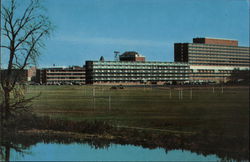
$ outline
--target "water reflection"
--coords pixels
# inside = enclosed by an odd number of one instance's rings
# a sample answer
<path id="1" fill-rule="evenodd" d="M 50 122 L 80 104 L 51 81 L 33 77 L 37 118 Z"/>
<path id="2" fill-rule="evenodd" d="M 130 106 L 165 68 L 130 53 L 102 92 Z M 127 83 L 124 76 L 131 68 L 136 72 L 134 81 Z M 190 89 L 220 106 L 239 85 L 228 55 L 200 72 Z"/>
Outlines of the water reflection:
<path id="1" fill-rule="evenodd" d="M 107 148 L 97 149 L 88 144 L 79 144 L 75 143 L 67 144 L 59 144 L 51 143 L 47 144 L 43 143 L 39 143 L 29 148 L 30 154 L 21 155 L 15 152 L 11 152 L 11 156 L 10 160 L 32 161 L 36 160 L 43 161 L 52 161 L 50 160 L 59 161 L 121 161 L 119 160 L 128 161 L 179 161 L 185 159 L 185 161 L 216 161 L 221 160 L 217 156 L 213 155 L 206 156 L 196 154 L 189 151 L 176 150 L 172 150 L 166 153 L 164 149 L 159 148 L 150 150 L 150 149 L 140 147 L 131 145 L 126 145 L 112 144 Z"/>
<path id="2" fill-rule="evenodd" d="M 246 160 L 248 156 L 242 156 L 240 151 L 237 156 L 235 156 L 235 150 L 222 150 L 218 149 L 215 153 L 216 148 L 210 151 L 211 146 L 207 146 L 204 148 L 187 147 L 173 139 L 169 139 L 166 145 L 169 147 L 160 148 L 147 142 L 140 142 L 131 140 L 124 140 L 118 139 L 109 140 L 97 137 L 93 137 L 86 139 L 79 139 L 57 134 L 17 134 L 14 132 L 8 132 L 2 133 L 1 131 L 0 156 L 0 160 L 7 162 L 11 160 L 20 160 L 24 161 L 29 160 L 37 160 L 41 161 L 48 160 L 79 160 L 105 160 L 109 161 L 116 160 L 139 161 L 137 160 L 158 161 L 170 161 L 168 160 L 177 161 L 181 160 L 200 161 L 206 161 L 229 160 L 235 159 L 240 160 Z M 59 157 L 63 159 L 55 159 Z M 93 157 L 97 157 L 96 159 L 92 159 Z M 194 141 L 190 141 L 192 144 Z"/>

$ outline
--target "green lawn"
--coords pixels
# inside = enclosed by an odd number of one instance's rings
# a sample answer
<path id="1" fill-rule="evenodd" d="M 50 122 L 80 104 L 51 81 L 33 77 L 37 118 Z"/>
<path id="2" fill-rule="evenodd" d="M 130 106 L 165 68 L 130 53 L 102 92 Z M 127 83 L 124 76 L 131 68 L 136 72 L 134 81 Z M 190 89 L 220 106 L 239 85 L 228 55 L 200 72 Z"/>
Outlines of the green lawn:
<path id="1" fill-rule="evenodd" d="M 190 88 L 183 88 L 183 96 L 181 100 L 180 96 L 180 92 L 177 88 L 173 89 L 165 88 L 138 88 L 112 89 L 108 86 L 29 86 L 27 89 L 27 96 L 32 96 L 41 93 L 40 97 L 33 101 L 33 111 L 40 115 L 48 115 L 57 118 L 71 120 L 104 120 L 116 125 L 123 126 L 169 130 L 187 132 L 206 132 L 216 134 L 231 136 L 248 136 L 249 124 L 249 91 L 248 87 L 224 87 L 222 92 L 222 87 L 215 87 L 213 92 L 213 87 L 200 87 L 192 88 L 192 93 Z"/>

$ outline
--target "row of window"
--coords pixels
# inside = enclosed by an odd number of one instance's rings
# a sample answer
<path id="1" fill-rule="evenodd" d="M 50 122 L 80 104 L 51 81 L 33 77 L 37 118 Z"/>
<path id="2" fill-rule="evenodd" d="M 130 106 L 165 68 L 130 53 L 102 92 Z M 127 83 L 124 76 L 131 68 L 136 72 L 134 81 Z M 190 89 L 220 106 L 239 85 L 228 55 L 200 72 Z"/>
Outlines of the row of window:
<path id="1" fill-rule="evenodd" d="M 132 74 L 128 75 L 113 75 L 105 74 L 107 75 L 103 74 L 99 75 L 95 74 L 91 75 L 94 77 L 105 77 L 103 76 L 108 77 L 131 77 L 129 76 L 134 77 L 142 77 L 146 76 L 150 77 L 153 76 L 157 77 L 161 77 L 164 76 L 162 77 L 167 76 L 188 76 L 188 74 L 159 74 L 145 75 L 147 74 L 141 75 L 130 75 Z"/>
<path id="2" fill-rule="evenodd" d="M 68 73 L 81 72 L 85 72 L 85 70 L 46 70 L 46 72 L 55 72 L 64 73 Z"/>
<path id="3" fill-rule="evenodd" d="M 47 79 L 86 79 L 83 77 L 47 77 Z"/>
<path id="4" fill-rule="evenodd" d="M 208 62 L 206 61 L 210 62 L 208 61 L 213 62 L 223 62 L 238 63 L 250 63 L 249 59 L 247 60 L 240 59 L 239 61 L 239 59 L 225 58 L 217 59 L 219 58 L 207 57 L 189 57 L 189 60 L 192 61 L 204 61 Z"/>
<path id="5" fill-rule="evenodd" d="M 242 54 L 248 54 L 249 52 L 249 50 L 235 50 L 221 49 L 217 49 L 203 48 L 197 48 L 189 47 L 189 51 L 197 51 L 212 52 L 223 53 L 227 53 Z"/>
<path id="6" fill-rule="evenodd" d="M 232 54 L 225 53 L 227 54 L 214 53 L 216 52 L 211 53 L 205 52 L 195 51 L 191 51 L 190 50 L 189 55 L 191 54 L 195 55 L 210 56 L 216 56 L 225 57 L 229 57 L 244 58 L 249 58 L 249 53 L 247 54 L 241 55 L 243 54 L 238 55 L 240 54 L 235 54 L 235 52 L 232 56 Z"/>
<path id="7" fill-rule="evenodd" d="M 217 45 L 200 44 L 189 44 L 189 47 L 198 48 L 217 49 L 222 49 L 237 50 L 248 50 L 248 52 L 250 48 L 248 47 L 235 46 L 231 46 Z"/>
<path id="8" fill-rule="evenodd" d="M 190 78 L 186 78 L 180 77 L 181 78 L 174 77 L 176 78 L 94 78 L 93 81 L 101 81 L 99 80 L 104 81 L 116 81 L 114 80 L 119 81 L 137 81 L 135 80 L 140 81 L 161 81 L 176 80 L 187 80 Z"/>
<path id="9" fill-rule="evenodd" d="M 78 75 L 82 76 L 86 74 L 84 73 L 47 73 L 47 75 L 56 76 L 54 75 L 68 76 L 80 76 Z"/>
<path id="10" fill-rule="evenodd" d="M 161 70 L 156 71 L 158 70 L 148 70 L 132 71 L 127 71 L 111 70 L 93 70 L 94 73 L 118 73 L 116 74 L 121 73 L 121 74 L 132 73 L 138 73 L 136 74 L 145 73 L 185 73 L 189 71 L 190 70 L 163 70 L 165 71 Z"/>
<path id="11" fill-rule="evenodd" d="M 158 67 L 154 66 L 148 67 L 135 67 L 129 66 L 125 67 L 121 66 L 116 67 L 110 66 L 111 67 L 103 66 L 94 66 L 93 69 L 111 69 L 124 70 L 128 69 L 133 70 L 134 68 L 134 70 L 149 69 L 163 70 L 172 69 L 189 69 L 189 67 Z"/>
<path id="12" fill-rule="evenodd" d="M 104 66 L 131 66 L 129 67 L 134 66 L 144 67 L 153 66 L 187 66 L 187 64 L 182 63 L 168 62 L 170 63 L 162 62 L 152 62 L 154 63 L 150 62 L 123 62 L 121 61 L 117 62 L 107 61 L 103 62 L 99 61 L 93 61 L 93 65 L 95 66 L 99 65 Z"/>
<path id="13" fill-rule="evenodd" d="M 213 75 L 208 76 L 210 75 L 197 75 L 195 76 L 191 76 L 193 77 L 197 77 L 198 78 L 203 77 L 207 77 L 214 78 L 212 77 L 220 78 L 224 78 L 229 76 L 223 76 L 217 75 L 219 76 L 215 75 L 217 76 Z"/>
<path id="14" fill-rule="evenodd" d="M 213 63 L 207 62 L 202 62 L 188 61 L 193 65 L 216 65 L 231 66 L 249 66 L 249 63 L 217 63 L 211 62 Z"/>
<path id="15" fill-rule="evenodd" d="M 231 71 L 218 71 L 220 72 L 216 71 L 211 71 L 201 70 L 196 71 L 198 72 L 194 71 L 195 72 L 189 74 L 193 74 L 202 73 L 209 74 L 231 74 Z"/>
<path id="16" fill-rule="evenodd" d="M 218 55 L 214 55 L 199 53 L 191 53 L 190 52 L 189 57 L 192 56 L 195 58 L 203 57 L 206 58 L 212 58 L 221 59 L 228 58 L 236 60 L 250 60 L 250 57 L 244 56 L 240 57 L 236 56 L 232 56 L 224 55 L 226 56 Z M 182 56 L 183 58 L 183 55 Z"/>
<path id="17" fill-rule="evenodd" d="M 197 72 L 191 73 L 190 75 L 204 74 L 205 75 L 209 74 L 214 75 L 229 75 L 232 73 L 230 72 L 205 72 L 199 71 Z"/>
<path id="18" fill-rule="evenodd" d="M 214 59 L 216 60 L 209 59 L 203 60 L 205 59 L 190 59 L 189 63 L 190 61 L 190 63 L 194 62 L 207 63 L 213 63 L 228 64 L 249 64 L 249 61 L 244 61 L 230 60 L 220 60 Z"/>

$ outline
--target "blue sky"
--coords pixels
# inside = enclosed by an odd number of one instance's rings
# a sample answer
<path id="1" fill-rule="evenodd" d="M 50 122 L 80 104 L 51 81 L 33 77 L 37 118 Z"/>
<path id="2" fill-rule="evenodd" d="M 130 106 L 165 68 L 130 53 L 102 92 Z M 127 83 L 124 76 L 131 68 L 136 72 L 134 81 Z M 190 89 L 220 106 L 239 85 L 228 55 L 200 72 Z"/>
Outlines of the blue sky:
<path id="1" fill-rule="evenodd" d="M 48 15 L 53 23 L 56 27 L 50 39 L 46 41 L 46 49 L 43 50 L 43 55 L 39 58 L 38 67 L 49 66 L 53 64 L 60 65 L 78 65 L 82 66 L 86 60 L 98 60 L 100 56 L 104 56 L 105 60 L 114 60 L 114 51 L 118 51 L 122 52 L 129 51 L 136 51 L 146 56 L 147 61 L 173 61 L 174 54 L 173 50 L 175 42 L 192 42 L 192 38 L 197 37 L 209 37 L 237 39 L 240 46 L 249 46 L 249 4 L 248 0 L 42 0 L 43 4 L 47 10 Z"/>

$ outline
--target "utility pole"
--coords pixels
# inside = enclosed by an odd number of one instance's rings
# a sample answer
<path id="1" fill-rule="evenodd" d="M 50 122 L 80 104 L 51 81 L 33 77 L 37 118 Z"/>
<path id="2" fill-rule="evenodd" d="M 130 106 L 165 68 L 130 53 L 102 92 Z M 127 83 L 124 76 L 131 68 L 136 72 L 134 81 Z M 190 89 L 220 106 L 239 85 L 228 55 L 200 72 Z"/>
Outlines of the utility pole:
<path id="1" fill-rule="evenodd" d="M 183 89 L 181 87 L 181 101 L 183 98 Z"/>
<path id="2" fill-rule="evenodd" d="M 181 92 L 179 88 L 178 90 L 179 96 L 179 100 L 181 100 Z"/>
<path id="3" fill-rule="evenodd" d="M 191 87 L 190 94 L 190 98 L 192 101 L 193 95 L 192 89 Z"/>
<path id="4" fill-rule="evenodd" d="M 96 106 L 95 97 L 95 86 L 93 89 L 93 109 L 94 111 Z"/>
<path id="5" fill-rule="evenodd" d="M 115 53 L 114 57 L 114 61 L 119 61 L 119 53 L 121 52 L 117 51 L 114 51 L 114 55 Z"/>
<path id="6" fill-rule="evenodd" d="M 111 96 L 109 94 L 109 112 L 111 109 Z"/>

